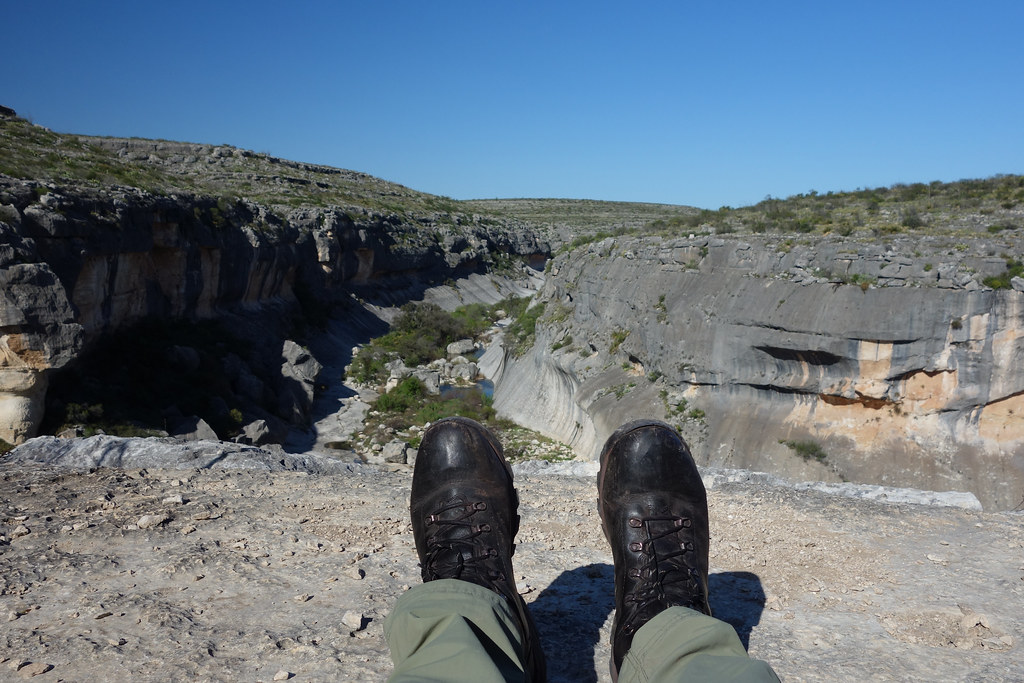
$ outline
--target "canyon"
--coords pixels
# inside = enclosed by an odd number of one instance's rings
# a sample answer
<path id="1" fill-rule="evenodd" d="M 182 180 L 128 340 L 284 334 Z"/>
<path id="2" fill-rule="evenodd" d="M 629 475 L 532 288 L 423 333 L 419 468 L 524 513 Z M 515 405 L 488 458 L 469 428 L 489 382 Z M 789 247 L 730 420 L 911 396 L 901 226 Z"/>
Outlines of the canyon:
<path id="1" fill-rule="evenodd" d="M 86 154 L 172 184 L 164 189 L 112 182 L 0 175 L 0 439 L 15 445 L 37 435 L 45 419 L 47 388 L 95 349 L 146 320 L 219 320 L 257 342 L 248 353 L 234 352 L 228 397 L 237 397 L 245 423 L 267 421 L 278 438 L 310 421 L 323 368 L 294 330 L 330 318 L 349 329 L 346 340 L 358 343 L 384 331 L 395 306 L 431 295 L 447 308 L 524 291 L 514 283 L 544 274 L 533 305 L 543 307 L 532 346 L 523 353 L 495 345 L 479 363 L 494 385 L 498 413 L 570 445 L 582 460 L 592 459 L 608 434 L 629 417 L 656 417 L 674 423 L 691 443 L 700 465 L 761 470 L 789 478 L 973 492 L 986 509 L 1012 510 L 1024 501 L 1024 338 L 1024 280 L 998 290 L 984 284 L 1021 255 L 1019 227 L 996 232 L 971 227 L 987 215 L 953 216 L 920 233 L 734 234 L 710 223 L 670 234 L 597 234 L 614 226 L 529 222 L 470 204 L 432 197 L 352 172 L 291 162 L 223 146 L 80 137 Z M 202 175 L 223 192 L 172 186 Z M 183 347 L 168 368 L 197 365 Z M 995 217 L 1019 222 L 1022 210 L 1012 203 Z"/>

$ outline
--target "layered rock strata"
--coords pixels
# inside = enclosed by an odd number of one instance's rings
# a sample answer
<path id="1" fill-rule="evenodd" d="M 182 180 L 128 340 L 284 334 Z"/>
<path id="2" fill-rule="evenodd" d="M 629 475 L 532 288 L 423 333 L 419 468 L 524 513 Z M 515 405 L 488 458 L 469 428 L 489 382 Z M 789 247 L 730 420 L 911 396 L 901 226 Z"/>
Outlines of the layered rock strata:
<path id="1" fill-rule="evenodd" d="M 701 464 L 766 470 L 803 479 L 841 480 L 941 490 L 970 490 L 988 507 L 1013 508 L 1024 495 L 1024 293 L 984 288 L 978 278 L 1005 269 L 1005 259 L 986 255 L 982 244 L 966 250 L 946 249 L 942 241 L 916 243 L 919 256 L 905 257 L 915 249 L 836 241 L 804 247 L 780 242 L 698 238 L 690 240 L 610 239 L 556 259 L 540 300 L 546 307 L 533 349 L 519 359 L 505 354 L 496 386 L 495 405 L 499 412 L 572 445 L 581 455 L 593 457 L 606 436 L 628 418 L 653 415 L 678 423 L 694 444 Z"/>
<path id="2" fill-rule="evenodd" d="M 307 317 L 324 316 L 330 305 L 357 297 L 386 305 L 420 297 L 431 284 L 486 269 L 499 254 L 543 260 L 549 249 L 531 233 L 497 224 L 438 224 L 433 217 L 416 218 L 349 208 L 299 208 L 284 214 L 251 201 L 188 195 L 157 195 L 126 187 L 102 189 L 39 183 L 0 176 L 0 377 L 0 439 L 15 443 L 34 435 L 40 422 L 48 374 L 67 364 L 104 335 L 121 331 L 144 319 L 211 319 L 233 312 L 279 316 L 300 307 Z M 285 365 L 296 352 L 280 339 Z M 315 378 L 302 377 L 303 391 L 310 391 Z"/>

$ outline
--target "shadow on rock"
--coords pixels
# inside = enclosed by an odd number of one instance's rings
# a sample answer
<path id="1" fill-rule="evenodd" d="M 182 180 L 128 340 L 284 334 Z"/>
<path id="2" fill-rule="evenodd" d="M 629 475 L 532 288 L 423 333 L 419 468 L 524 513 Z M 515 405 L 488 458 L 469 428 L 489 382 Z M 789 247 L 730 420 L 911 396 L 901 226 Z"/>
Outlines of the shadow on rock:
<path id="1" fill-rule="evenodd" d="M 547 657 L 548 676 L 553 681 L 597 681 L 594 662 L 595 648 L 599 641 L 601 629 L 614 607 L 614 570 L 610 564 L 596 563 L 561 573 L 545 590 L 540 593 L 530 608 L 538 627 L 542 644 Z"/>
<path id="2" fill-rule="evenodd" d="M 737 632 L 745 649 L 749 649 L 749 636 L 755 626 L 759 623 L 764 607 L 766 598 L 760 578 L 755 574 L 748 572 L 720 572 L 709 576 L 709 590 L 712 612 L 715 617 L 732 625 Z"/>

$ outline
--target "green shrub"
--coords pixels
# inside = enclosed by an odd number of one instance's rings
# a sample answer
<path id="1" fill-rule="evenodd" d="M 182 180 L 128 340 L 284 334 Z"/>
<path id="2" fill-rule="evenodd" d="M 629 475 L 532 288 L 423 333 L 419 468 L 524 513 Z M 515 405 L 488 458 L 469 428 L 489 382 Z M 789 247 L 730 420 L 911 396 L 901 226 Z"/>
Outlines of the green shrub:
<path id="1" fill-rule="evenodd" d="M 827 458 L 827 454 L 817 442 L 809 440 L 801 441 L 793 441 L 785 440 L 780 442 L 787 446 L 797 455 L 807 461 L 813 460 L 824 463 Z"/>
<path id="2" fill-rule="evenodd" d="M 8 442 L 0 438 L 0 455 L 3 455 L 13 450 L 14 446 Z"/>
<path id="3" fill-rule="evenodd" d="M 567 335 L 559 341 L 554 343 L 551 347 L 551 351 L 554 352 L 562 348 L 569 346 L 573 343 L 573 338 L 571 335 Z"/>
<path id="4" fill-rule="evenodd" d="M 509 347 L 515 356 L 521 356 L 532 347 L 535 339 L 537 321 L 545 313 L 546 302 L 539 302 L 528 308 L 515 318 L 506 331 L 506 339 L 509 343 Z"/>
<path id="5" fill-rule="evenodd" d="M 926 224 L 914 207 L 909 207 L 903 211 L 901 222 L 902 226 L 912 229 L 919 228 Z"/>
<path id="6" fill-rule="evenodd" d="M 609 350 L 609 354 L 614 354 L 629 335 L 631 331 L 619 328 L 612 332 L 611 339 L 611 344 Z"/>
<path id="7" fill-rule="evenodd" d="M 1015 277 L 1019 277 L 1024 275 L 1024 263 L 1018 260 L 1012 259 L 1006 260 L 1006 269 L 1002 274 L 995 276 L 987 277 L 982 280 L 984 285 L 993 289 L 1012 289 L 1011 280 Z"/>
<path id="8" fill-rule="evenodd" d="M 425 387 L 422 381 L 415 377 L 409 376 L 390 391 L 380 396 L 373 404 L 373 408 L 383 413 L 400 413 L 408 410 L 420 402 L 426 393 Z"/>
<path id="9" fill-rule="evenodd" d="M 376 346 L 372 342 L 360 348 L 354 356 L 350 367 L 349 376 L 357 382 L 365 384 L 382 384 L 387 378 L 387 372 L 385 365 L 390 359 L 392 354 Z"/>

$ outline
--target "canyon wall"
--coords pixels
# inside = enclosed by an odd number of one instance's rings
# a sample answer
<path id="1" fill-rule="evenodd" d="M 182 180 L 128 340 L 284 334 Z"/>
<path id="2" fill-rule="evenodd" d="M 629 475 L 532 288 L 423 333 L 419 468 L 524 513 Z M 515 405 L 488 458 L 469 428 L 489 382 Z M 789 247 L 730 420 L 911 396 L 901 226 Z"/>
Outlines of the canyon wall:
<path id="1" fill-rule="evenodd" d="M 520 358 L 505 353 L 494 398 L 498 412 L 569 443 L 582 455 L 593 458 L 609 433 L 630 417 L 657 417 L 677 424 L 689 439 L 701 464 L 766 470 L 801 479 L 839 480 L 974 492 L 986 507 L 1014 508 L 1024 496 L 1024 292 L 983 288 L 979 279 L 1006 269 L 997 245 L 980 241 L 967 248 L 944 238 L 866 243 L 835 238 L 802 245 L 782 238 L 610 239 L 555 258 L 537 305 L 545 305 L 534 348 Z"/>
<path id="2" fill-rule="evenodd" d="M 237 314 L 278 319 L 300 308 L 308 316 L 324 315 L 333 304 L 344 305 L 354 296 L 380 304 L 400 303 L 417 297 L 431 284 L 482 270 L 501 255 L 544 259 L 549 247 L 528 231 L 509 229 L 492 219 L 486 226 L 447 216 L 403 216 L 350 208 L 300 208 L 282 212 L 249 201 L 190 195 L 159 195 L 125 187 L 101 189 L 17 180 L 0 175 L 0 439 L 17 444 L 36 433 L 40 422 L 48 379 L 52 372 L 69 364 L 104 335 L 124 330 L 141 320 L 208 319 Z"/>

